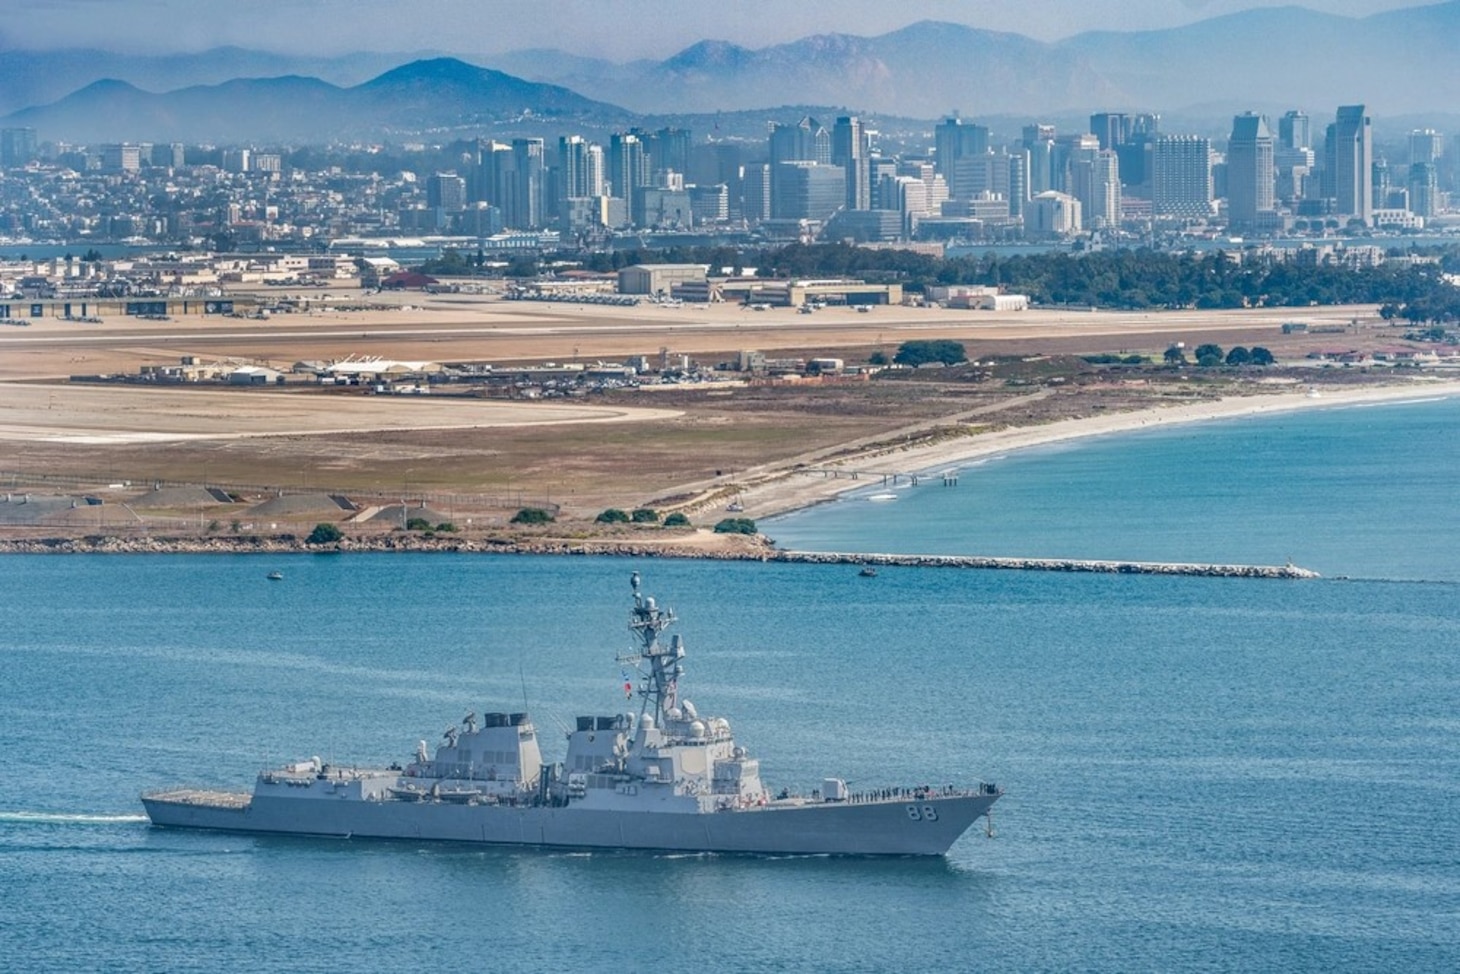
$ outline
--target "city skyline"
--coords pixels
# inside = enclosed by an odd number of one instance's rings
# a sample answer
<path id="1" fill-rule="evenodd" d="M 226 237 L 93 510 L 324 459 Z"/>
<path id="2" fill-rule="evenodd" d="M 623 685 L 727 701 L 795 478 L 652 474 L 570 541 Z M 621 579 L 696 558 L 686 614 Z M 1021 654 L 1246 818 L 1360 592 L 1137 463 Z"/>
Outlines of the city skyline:
<path id="1" fill-rule="evenodd" d="M 700 40 L 715 39 L 755 49 L 825 32 L 875 36 L 923 20 L 938 20 L 1054 41 L 1092 30 L 1135 31 L 1169 28 L 1255 8 L 1287 6 L 1277 0 L 1097 0 L 1076 6 L 1057 0 L 1031 0 L 1015 8 L 985 0 L 911 0 L 895 6 L 869 0 L 783 4 L 770 0 L 745 0 L 732 6 L 695 0 L 670 4 L 657 0 L 567 0 L 553 5 L 554 16 L 543 17 L 542 8 L 445 0 L 431 5 L 429 17 L 383 0 L 264 0 L 246 5 L 180 0 L 4 0 L 0 8 L 9 14 L 0 30 L 0 49 L 48 49 L 87 46 L 129 53 L 191 52 L 226 45 L 289 53 L 345 54 L 355 51 L 436 50 L 483 54 L 542 47 L 609 60 L 668 56 Z M 1333 0 L 1307 8 L 1329 15 L 1356 17 L 1426 5 L 1408 0 Z M 636 24 L 653 24 L 653 31 L 632 28 Z M 454 25 L 448 35 L 440 29 L 446 21 Z"/>

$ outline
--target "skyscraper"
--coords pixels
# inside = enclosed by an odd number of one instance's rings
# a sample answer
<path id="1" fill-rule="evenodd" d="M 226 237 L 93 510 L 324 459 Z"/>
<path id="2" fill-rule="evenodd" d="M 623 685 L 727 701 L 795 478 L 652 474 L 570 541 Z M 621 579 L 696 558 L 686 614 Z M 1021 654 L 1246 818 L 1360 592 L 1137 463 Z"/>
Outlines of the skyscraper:
<path id="1" fill-rule="evenodd" d="M 37 138 L 35 128 L 17 127 L 0 129 L 0 168 L 8 168 L 24 166 L 35 158 L 37 153 Z"/>
<path id="2" fill-rule="evenodd" d="M 1369 222 L 1372 217 L 1372 172 L 1373 162 L 1371 122 L 1363 105 L 1341 106 L 1337 111 L 1335 123 L 1329 127 L 1325 153 L 1332 182 L 1335 211 L 1339 214 Z"/>
<path id="3" fill-rule="evenodd" d="M 1210 217 L 1212 194 L 1211 151 L 1209 139 L 1192 135 L 1160 135 L 1154 141 L 1151 163 L 1152 204 L 1155 215 L 1195 218 Z"/>
<path id="4" fill-rule="evenodd" d="M 632 215 L 640 191 L 652 185 L 650 163 L 644 144 L 636 134 L 620 134 L 611 135 L 609 147 L 609 176 L 611 195 L 625 200 Z"/>
<path id="5" fill-rule="evenodd" d="M 1119 226 L 1121 217 L 1121 188 L 1118 157 L 1113 150 L 1103 150 L 1090 146 L 1080 148 L 1070 163 L 1070 195 L 1079 201 L 1083 224 L 1095 229 Z"/>
<path id="6" fill-rule="evenodd" d="M 844 170 L 838 166 L 810 161 L 781 162 L 772 168 L 772 217 L 778 219 L 805 219 L 825 221 L 845 205 L 846 190 Z"/>
<path id="7" fill-rule="evenodd" d="M 1233 229 L 1251 230 L 1270 223 L 1275 209 L 1275 173 L 1274 162 L 1275 142 L 1265 117 L 1248 112 L 1235 117 L 1227 155 L 1229 224 Z"/>
<path id="8" fill-rule="evenodd" d="M 1114 150 L 1130 141 L 1132 130 L 1132 121 L 1130 115 L 1123 113 L 1098 113 L 1091 115 L 1089 132 L 1098 138 L 1100 149 L 1105 150 Z"/>
<path id="9" fill-rule="evenodd" d="M 1287 150 L 1305 149 L 1311 147 L 1311 128 L 1309 116 L 1299 110 L 1290 110 L 1279 119 L 1278 146 Z"/>
<path id="10" fill-rule="evenodd" d="M 935 163 L 937 171 L 951 184 L 958 161 L 965 158 L 985 155 L 989 149 L 990 130 L 985 126 L 968 123 L 957 117 L 949 117 L 935 128 Z"/>
<path id="11" fill-rule="evenodd" d="M 807 161 L 831 164 L 831 135 L 815 118 L 803 117 L 796 125 L 772 124 L 769 137 L 769 155 L 772 167 L 784 162 Z"/>
<path id="12" fill-rule="evenodd" d="M 1438 208 L 1439 182 L 1437 168 L 1434 163 L 1418 162 L 1411 165 L 1408 172 L 1408 190 L 1409 208 L 1415 215 L 1428 219 L 1435 216 Z"/>
<path id="13" fill-rule="evenodd" d="M 538 228 L 545 224 L 545 177 L 544 140 L 540 138 L 521 138 L 512 140 L 511 147 L 513 170 L 513 190 L 506 209 L 508 225 L 526 229 Z"/>
<path id="14" fill-rule="evenodd" d="M 846 210 L 866 210 L 871 208 L 870 158 L 870 142 L 860 119 L 854 116 L 838 117 L 831 134 L 831 163 L 845 170 L 846 186 Z"/>
<path id="15" fill-rule="evenodd" d="M 1444 149 L 1444 138 L 1440 133 L 1432 129 L 1413 130 L 1409 137 L 1409 160 L 1411 164 L 1430 163 L 1437 163 L 1443 155 Z"/>

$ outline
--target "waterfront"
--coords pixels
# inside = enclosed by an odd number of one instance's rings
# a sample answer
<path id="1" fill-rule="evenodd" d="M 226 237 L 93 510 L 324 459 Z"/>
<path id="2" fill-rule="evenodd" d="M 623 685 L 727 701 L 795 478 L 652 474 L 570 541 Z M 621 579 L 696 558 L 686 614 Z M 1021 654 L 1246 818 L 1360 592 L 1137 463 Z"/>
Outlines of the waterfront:
<path id="1" fill-rule="evenodd" d="M 1039 443 L 1035 429 L 1025 449 L 989 450 L 956 466 L 959 486 L 945 489 L 934 476 L 915 489 L 904 482 L 894 491 L 872 485 L 789 518 L 766 520 L 762 528 L 787 549 L 1044 558 L 1072 558 L 1296 564 L 1331 576 L 1460 582 L 1450 540 L 1460 531 L 1460 512 L 1449 500 L 1460 463 L 1460 399 L 1413 390 L 1408 398 L 1299 401 L 1302 411 L 1248 416 L 1236 421 L 1163 425 L 1160 413 L 1129 416 L 1119 434 Z"/>

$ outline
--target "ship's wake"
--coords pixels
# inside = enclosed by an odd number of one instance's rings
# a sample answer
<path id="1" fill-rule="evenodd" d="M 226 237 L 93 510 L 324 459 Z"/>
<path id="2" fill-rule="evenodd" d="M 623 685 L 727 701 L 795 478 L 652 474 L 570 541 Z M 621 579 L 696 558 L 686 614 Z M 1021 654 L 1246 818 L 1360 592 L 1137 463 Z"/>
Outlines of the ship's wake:
<path id="1" fill-rule="evenodd" d="M 6 822 L 25 824 L 138 824 L 148 822 L 147 816 L 141 814 L 98 814 L 13 811 L 0 811 L 0 823 Z"/>

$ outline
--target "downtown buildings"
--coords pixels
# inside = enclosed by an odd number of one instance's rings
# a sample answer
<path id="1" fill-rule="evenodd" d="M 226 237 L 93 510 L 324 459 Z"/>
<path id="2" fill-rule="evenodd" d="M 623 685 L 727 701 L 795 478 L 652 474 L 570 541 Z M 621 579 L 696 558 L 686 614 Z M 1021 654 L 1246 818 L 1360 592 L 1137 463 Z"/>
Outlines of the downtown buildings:
<path id="1" fill-rule="evenodd" d="M 957 116 L 890 134 L 857 115 L 772 121 L 758 138 L 668 126 L 608 132 L 489 138 L 382 151 L 352 165 L 307 168 L 320 151 L 274 146 L 199 147 L 141 142 L 84 146 L 46 144 L 30 129 L 1 130 L 0 236 L 100 240 L 140 238 L 164 242 L 219 238 L 231 246 L 294 244 L 332 238 L 426 235 L 482 239 L 509 232 L 591 248 L 630 232 L 737 235 L 758 240 L 945 241 L 1049 240 L 1091 234 L 1102 244 L 1151 240 L 1169 234 L 1256 236 L 1366 226 L 1415 227 L 1445 215 L 1456 184 L 1456 145 L 1440 132 L 1421 128 L 1376 150 L 1371 119 L 1364 106 L 1344 106 L 1327 119 L 1294 109 L 1274 120 L 1243 112 L 1222 129 L 1168 132 L 1155 114 L 1101 112 L 1090 116 L 1087 132 L 1034 121 L 1005 131 Z"/>

